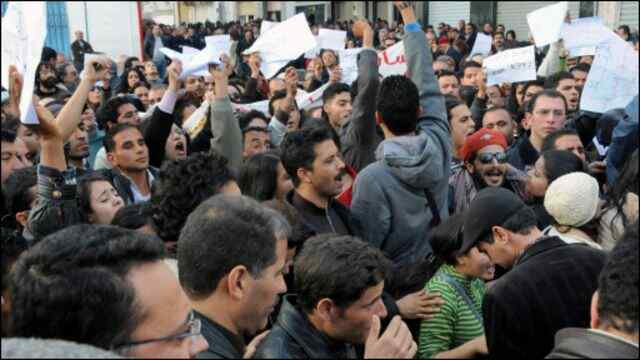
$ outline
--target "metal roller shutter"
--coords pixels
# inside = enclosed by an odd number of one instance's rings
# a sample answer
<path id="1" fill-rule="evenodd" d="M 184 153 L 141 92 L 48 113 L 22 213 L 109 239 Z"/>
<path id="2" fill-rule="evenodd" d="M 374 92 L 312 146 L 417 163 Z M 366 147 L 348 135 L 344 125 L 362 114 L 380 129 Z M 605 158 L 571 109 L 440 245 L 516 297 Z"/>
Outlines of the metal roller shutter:
<path id="1" fill-rule="evenodd" d="M 531 12 L 538 9 L 555 3 L 556 2 L 513 1 L 515 2 L 499 1 L 497 7 L 497 24 L 504 24 L 506 31 L 511 30 L 515 30 L 518 41 L 527 41 L 529 34 L 529 27 L 526 19 L 526 15 Z M 569 1 L 569 11 L 572 18 L 577 18 L 579 14 L 579 9 L 580 5 L 578 1 Z"/>
<path id="2" fill-rule="evenodd" d="M 621 1 L 620 17 L 617 25 L 627 25 L 631 28 L 632 32 L 638 30 L 639 22 L 639 14 L 638 16 L 639 8 L 639 3 L 636 1 Z"/>
<path id="3" fill-rule="evenodd" d="M 434 1 L 429 3 L 428 24 L 433 25 L 435 29 L 438 24 L 442 22 L 453 26 L 457 26 L 458 21 L 461 20 L 469 21 L 470 17 L 470 2 L 466 1 Z"/>

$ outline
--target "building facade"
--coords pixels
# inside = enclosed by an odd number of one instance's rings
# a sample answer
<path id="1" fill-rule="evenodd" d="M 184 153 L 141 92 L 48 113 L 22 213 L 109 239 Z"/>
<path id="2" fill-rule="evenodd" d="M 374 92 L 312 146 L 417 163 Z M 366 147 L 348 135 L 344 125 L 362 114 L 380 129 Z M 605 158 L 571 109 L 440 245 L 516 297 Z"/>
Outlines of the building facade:
<path id="1" fill-rule="evenodd" d="M 180 4 L 171 6 L 164 5 L 164 9 L 173 8 L 174 14 L 173 21 L 190 23 L 208 20 L 225 22 L 239 20 L 244 22 L 260 18 L 275 21 L 280 21 L 301 12 L 305 13 L 317 22 L 332 20 L 347 20 L 356 18 L 381 19 L 391 22 L 398 21 L 400 17 L 392 1 L 245 1 L 238 2 L 230 1 L 185 1 L 183 2 L 144 2 L 145 18 L 168 18 L 167 12 L 153 11 L 154 7 L 145 5 L 151 3 L 163 3 Z M 529 32 L 525 14 L 549 4 L 549 2 L 539 1 L 415 1 L 416 12 L 420 21 L 424 24 L 436 25 L 442 22 L 454 25 L 460 20 L 481 24 L 488 22 L 494 24 L 503 24 L 507 30 L 514 30 L 520 39 L 527 39 Z M 602 17 L 606 25 L 613 28 L 623 24 L 629 25 L 634 32 L 638 30 L 638 1 L 569 1 L 569 7 L 572 18 L 595 16 Z"/>

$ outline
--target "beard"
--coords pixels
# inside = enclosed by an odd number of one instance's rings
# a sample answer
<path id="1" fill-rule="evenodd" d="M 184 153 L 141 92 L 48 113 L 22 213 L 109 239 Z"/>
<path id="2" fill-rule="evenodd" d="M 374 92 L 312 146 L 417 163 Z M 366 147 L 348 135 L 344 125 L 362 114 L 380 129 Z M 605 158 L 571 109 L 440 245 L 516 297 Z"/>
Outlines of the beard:
<path id="1" fill-rule="evenodd" d="M 497 169 L 493 169 L 489 171 L 484 174 L 493 174 L 498 175 L 499 173 L 502 177 L 502 180 L 500 184 L 496 186 L 490 184 L 486 181 L 484 176 L 476 171 L 473 173 L 471 175 L 478 189 L 482 189 L 490 187 L 504 187 L 506 180 L 505 176 L 506 174 Z"/>

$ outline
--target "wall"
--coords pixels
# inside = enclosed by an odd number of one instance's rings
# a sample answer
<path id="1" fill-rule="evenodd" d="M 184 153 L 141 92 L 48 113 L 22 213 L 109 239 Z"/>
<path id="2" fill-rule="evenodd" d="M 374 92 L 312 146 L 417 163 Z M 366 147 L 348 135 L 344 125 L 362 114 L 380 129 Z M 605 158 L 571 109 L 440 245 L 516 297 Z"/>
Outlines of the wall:
<path id="1" fill-rule="evenodd" d="M 95 51 L 103 52 L 115 59 L 122 54 L 141 57 L 141 46 L 136 2 L 109 2 L 97 1 L 95 2 L 66 2 L 71 43 L 76 39 L 73 33 L 77 30 L 84 30 L 85 39 L 90 43 Z"/>

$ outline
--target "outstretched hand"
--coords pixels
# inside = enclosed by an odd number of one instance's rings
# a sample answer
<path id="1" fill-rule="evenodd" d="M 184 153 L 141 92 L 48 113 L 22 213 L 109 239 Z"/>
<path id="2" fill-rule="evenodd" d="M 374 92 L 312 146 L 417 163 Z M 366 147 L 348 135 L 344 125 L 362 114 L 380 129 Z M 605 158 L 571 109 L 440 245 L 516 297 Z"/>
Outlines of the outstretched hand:
<path id="1" fill-rule="evenodd" d="M 381 325 L 379 317 L 374 315 L 371 322 L 371 327 L 369 335 L 365 343 L 365 350 L 364 359 L 380 359 L 384 358 L 391 359 L 412 359 L 415 355 L 417 351 L 417 345 L 413 339 L 410 331 L 406 325 L 399 316 L 394 317 L 384 333 L 380 336 Z"/>

